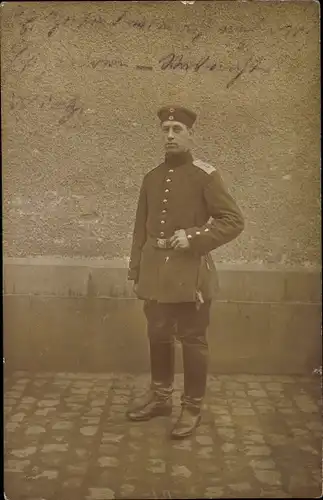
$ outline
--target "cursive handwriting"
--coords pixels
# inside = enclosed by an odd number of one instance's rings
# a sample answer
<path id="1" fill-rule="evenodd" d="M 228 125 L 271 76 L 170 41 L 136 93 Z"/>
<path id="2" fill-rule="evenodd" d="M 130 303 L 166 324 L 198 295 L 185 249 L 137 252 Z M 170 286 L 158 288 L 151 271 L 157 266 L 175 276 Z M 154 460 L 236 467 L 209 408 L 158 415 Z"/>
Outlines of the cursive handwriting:
<path id="1" fill-rule="evenodd" d="M 189 56 L 185 57 L 182 53 L 178 54 L 172 52 L 159 59 L 159 62 L 161 70 L 174 70 L 199 72 L 202 69 L 213 72 L 214 71 L 219 71 L 236 72 L 236 75 L 228 82 L 227 87 L 228 89 L 236 80 L 241 77 L 243 73 L 251 73 L 256 70 L 268 73 L 269 69 L 261 66 L 262 58 L 249 57 L 247 61 L 243 63 L 238 59 L 234 62 L 230 64 L 225 63 L 209 55 L 204 56 L 195 61 Z"/>
<path id="2" fill-rule="evenodd" d="M 128 64 L 119 58 L 116 59 L 99 59 L 93 60 L 89 63 L 91 68 L 93 69 L 98 68 L 98 69 L 107 68 L 128 67 Z"/>
<path id="3" fill-rule="evenodd" d="M 129 14 L 129 10 L 126 10 L 114 20 L 111 24 L 112 26 L 123 25 L 140 30 L 151 31 L 166 31 L 170 32 L 173 31 L 178 32 L 182 30 L 190 35 L 191 41 L 195 41 L 202 36 L 202 32 L 198 29 L 188 23 L 182 23 L 178 25 L 173 25 L 168 21 L 164 18 L 160 18 L 151 20 L 141 15 L 135 17 Z"/>
<path id="4" fill-rule="evenodd" d="M 11 65 L 14 70 L 21 74 L 27 70 L 31 69 L 35 67 L 38 61 L 38 55 L 34 51 L 30 49 L 30 44 L 24 44 L 22 48 L 17 43 L 12 49 L 12 53 L 13 55 L 11 61 Z"/>
<path id="5" fill-rule="evenodd" d="M 62 10 L 45 10 L 38 12 L 33 9 L 28 11 L 20 10 L 17 8 L 14 17 L 15 22 L 18 26 L 21 37 L 29 36 L 37 22 L 37 30 L 42 28 L 46 30 L 47 37 L 50 38 L 57 34 L 60 28 L 69 28 L 77 31 L 88 28 L 93 28 L 98 32 L 103 30 L 107 34 L 111 33 L 111 29 L 133 29 L 146 32 L 163 31 L 176 34 L 178 33 L 187 34 L 193 43 L 213 29 L 215 34 L 220 35 L 236 35 L 255 32 L 255 30 L 261 29 L 266 35 L 272 36 L 279 35 L 284 37 L 284 39 L 293 41 L 299 35 L 309 33 L 310 27 L 303 24 L 296 24 L 288 23 L 277 26 L 273 26 L 266 22 L 265 18 L 261 18 L 258 24 L 251 26 L 244 25 L 243 23 L 224 23 L 214 27 L 209 23 L 204 23 L 203 28 L 198 26 L 194 23 L 176 22 L 161 15 L 157 17 L 148 14 L 134 13 L 134 8 L 128 8 L 113 16 L 91 12 L 83 14 L 75 13 L 67 13 Z"/>
<path id="6" fill-rule="evenodd" d="M 15 20 L 19 27 L 20 35 L 24 37 L 33 31 L 36 23 L 38 22 L 38 30 L 40 27 L 39 21 L 42 22 L 42 26 L 46 31 L 47 37 L 50 38 L 57 34 L 60 28 L 66 27 L 77 31 L 88 28 L 93 28 L 97 31 L 103 31 L 108 34 L 113 28 L 118 29 L 133 29 L 146 32 L 163 31 L 177 33 L 182 32 L 188 34 L 193 42 L 202 36 L 202 31 L 188 23 L 174 23 L 165 19 L 163 16 L 152 18 L 146 15 L 129 13 L 129 8 L 118 14 L 114 19 L 97 13 L 87 13 L 82 15 L 76 14 L 65 14 L 61 11 L 53 9 L 48 12 L 37 13 L 33 10 L 33 15 L 24 15 L 24 11 L 19 11 L 19 15 L 15 15 Z"/>
<path id="7" fill-rule="evenodd" d="M 72 118 L 75 113 L 81 113 L 83 110 L 82 106 L 79 105 L 78 100 L 78 99 L 74 97 L 67 102 L 63 108 L 63 113 L 61 117 L 58 121 L 59 126 L 60 125 L 64 124 Z"/>
<path id="8" fill-rule="evenodd" d="M 20 35 L 23 36 L 27 33 L 31 32 L 32 31 L 34 27 L 34 23 L 37 19 L 37 16 L 35 15 L 31 17 L 30 17 L 25 20 L 24 19 L 21 23 L 20 30 Z"/>
<path id="9" fill-rule="evenodd" d="M 271 26 L 265 26 L 265 29 L 268 30 L 270 35 L 282 35 L 286 38 L 296 37 L 296 35 L 301 33 L 308 34 L 310 30 L 302 24 L 298 25 L 287 23 L 275 27 Z M 253 33 L 259 26 L 264 19 L 262 19 L 257 26 L 248 26 L 241 24 L 226 24 L 221 26 L 216 30 L 220 34 L 226 34 L 231 35 L 247 33 Z"/>
<path id="10" fill-rule="evenodd" d="M 60 110 L 60 115 L 57 122 L 60 126 L 69 121 L 74 115 L 79 114 L 83 112 L 83 108 L 77 96 L 71 96 L 63 98 L 59 96 L 51 94 L 47 96 L 36 95 L 24 96 L 12 92 L 9 99 L 9 108 L 11 111 L 16 110 L 25 110 L 32 107 L 33 109 L 54 110 Z"/>
<path id="11" fill-rule="evenodd" d="M 251 56 L 243 65 L 241 69 L 239 67 L 239 69 L 235 76 L 227 83 L 226 88 L 230 88 L 243 74 L 247 73 L 251 73 L 255 71 L 256 70 L 267 73 L 269 72 L 268 68 L 264 68 L 260 65 L 263 60 L 262 56 L 258 58 Z"/>
<path id="12" fill-rule="evenodd" d="M 189 54 L 170 52 L 158 59 L 159 60 L 152 64 L 138 63 L 126 61 L 122 57 L 117 58 L 105 57 L 91 59 L 90 61 L 74 61 L 73 58 L 69 61 L 74 68 L 87 68 L 98 71 L 130 68 L 141 71 L 163 71 L 186 72 L 198 73 L 205 72 L 212 73 L 221 72 L 234 73 L 234 75 L 227 84 L 228 89 L 245 73 L 252 73 L 256 71 L 263 73 L 269 73 L 269 68 L 263 65 L 263 57 L 250 56 L 246 61 L 238 51 L 235 58 L 231 61 L 224 61 L 213 55 L 207 54 L 195 57 L 193 57 Z M 30 55 L 25 47 L 14 56 L 15 69 L 20 73 L 36 64 L 37 60 L 36 55 Z M 81 110 L 75 101 L 74 106 L 70 103 L 67 109 L 67 117 Z M 24 105 L 19 103 L 19 98 L 16 97 L 11 100 L 11 106 L 16 107 L 20 107 Z M 53 102 L 49 99 L 49 103 L 52 107 Z M 63 104 L 56 103 L 56 108 Z M 44 71 L 39 77 L 40 79 L 43 75 Z"/>
<path id="13" fill-rule="evenodd" d="M 197 72 L 203 67 L 211 71 L 215 69 L 217 65 L 214 60 L 210 65 L 210 56 L 206 56 L 199 59 L 198 61 L 194 62 L 188 57 L 186 57 L 182 54 L 177 54 L 174 52 L 172 52 L 159 59 L 160 68 L 163 70 L 182 70 L 186 71 L 191 70 Z"/>

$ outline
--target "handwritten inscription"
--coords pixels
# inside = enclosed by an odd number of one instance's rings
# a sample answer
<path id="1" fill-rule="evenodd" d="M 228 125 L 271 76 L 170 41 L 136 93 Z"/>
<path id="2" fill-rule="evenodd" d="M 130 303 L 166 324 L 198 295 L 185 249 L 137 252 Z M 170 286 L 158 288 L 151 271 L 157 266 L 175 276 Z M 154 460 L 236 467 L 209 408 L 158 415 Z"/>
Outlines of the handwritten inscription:
<path id="1" fill-rule="evenodd" d="M 301 34 L 309 34 L 310 28 L 301 24 L 295 24 L 287 23 L 276 26 L 272 26 L 261 17 L 259 24 L 250 26 L 245 25 L 241 22 L 237 23 L 226 23 L 214 28 L 207 18 L 203 24 L 203 27 L 197 26 L 193 23 L 182 21 L 179 23 L 163 16 L 155 16 L 147 14 L 138 13 L 134 13 L 131 7 L 111 16 L 92 12 L 84 14 L 68 14 L 58 10 L 45 10 L 39 13 L 32 9 L 25 11 L 17 8 L 17 11 L 14 16 L 15 20 L 18 24 L 20 31 L 22 37 L 28 36 L 34 29 L 37 23 L 39 30 L 41 23 L 46 31 L 48 39 L 52 37 L 58 32 L 60 28 L 67 28 L 78 31 L 88 28 L 94 28 L 96 32 L 104 32 L 108 34 L 114 29 L 120 30 L 129 29 L 148 32 L 160 32 L 164 31 L 175 34 L 181 34 L 188 37 L 193 43 L 202 38 L 211 30 L 218 35 L 235 35 L 252 33 L 259 28 L 263 31 L 265 35 L 280 35 L 286 39 L 294 39 Z"/>
<path id="2" fill-rule="evenodd" d="M 38 12 L 33 9 L 17 9 L 12 21 L 19 28 L 20 38 L 16 46 L 12 48 L 7 70 L 16 71 L 24 76 L 30 75 L 37 84 L 43 77 L 45 73 L 44 65 L 40 61 L 41 50 L 37 44 L 33 44 L 32 32 L 36 37 L 43 36 L 52 39 L 56 36 L 55 41 L 56 45 L 59 38 L 68 40 L 68 35 L 61 30 L 68 29 L 79 32 L 90 28 L 94 35 L 99 32 L 107 35 L 115 29 L 126 33 L 130 29 L 150 31 L 163 31 L 174 32 L 188 35 L 192 42 L 196 41 L 207 33 L 209 29 L 214 30 L 214 35 L 229 35 L 232 40 L 229 60 L 221 60 L 218 56 L 207 53 L 203 55 L 192 55 L 188 52 L 177 52 L 173 50 L 164 54 L 155 61 L 132 61 L 129 57 L 129 52 L 126 48 L 119 57 L 111 57 L 100 54 L 98 58 L 91 56 L 87 59 L 75 55 L 78 51 L 78 45 L 70 41 L 70 46 L 75 45 L 75 50 L 73 56 L 65 46 L 65 54 L 55 58 L 55 70 L 61 64 L 70 63 L 74 70 L 78 68 L 88 68 L 95 71 L 104 71 L 131 68 L 137 71 L 162 71 L 202 73 L 229 72 L 229 81 L 225 84 L 228 89 L 238 82 L 244 74 L 258 73 L 269 73 L 269 67 L 264 66 L 264 51 L 272 50 L 273 44 L 268 42 L 264 48 L 255 47 L 261 55 L 248 56 L 254 49 L 244 37 L 233 37 L 251 31 L 250 26 L 246 26 L 242 23 L 225 23 L 213 28 L 207 18 L 203 28 L 197 28 L 195 23 L 183 22 L 179 25 L 167 18 L 161 16 L 157 17 L 147 14 L 135 13 L 133 9 L 126 9 L 109 17 L 109 12 L 97 13 L 68 13 L 64 10 L 45 9 Z M 300 24 L 287 23 L 272 27 L 266 23 L 265 17 L 260 17 L 259 23 L 252 28 L 261 28 L 264 33 L 274 35 L 279 32 L 284 37 L 294 41 L 299 35 L 309 34 L 310 28 Z M 80 111 L 77 105 L 70 105 L 67 115 L 76 113 Z M 280 37 L 274 37 L 276 41 L 280 42 Z"/>
<path id="3" fill-rule="evenodd" d="M 231 61 L 224 61 L 213 55 L 208 54 L 200 56 L 193 57 L 189 54 L 172 52 L 162 56 L 153 64 L 137 64 L 135 65 L 120 58 L 116 58 L 102 57 L 85 62 L 79 61 L 71 61 L 74 67 L 87 68 L 98 71 L 128 68 L 132 68 L 141 71 L 159 71 L 186 72 L 199 73 L 204 72 L 213 73 L 220 72 L 235 73 L 235 76 L 227 83 L 227 88 L 231 87 L 243 74 L 250 73 L 257 71 L 264 74 L 269 74 L 270 68 L 263 65 L 263 58 L 259 57 L 251 56 L 247 59 L 239 54 Z M 21 73 L 28 68 L 31 69 L 36 62 L 36 56 L 27 56 L 27 59 L 15 65 L 15 69 Z M 19 52 L 25 54 L 24 50 Z"/>
<path id="4" fill-rule="evenodd" d="M 178 24 L 170 21 L 161 16 L 152 18 L 147 15 L 129 13 L 131 9 L 127 9 L 112 18 L 97 13 L 75 14 L 64 15 L 63 11 L 58 11 L 54 10 L 38 13 L 34 10 L 29 10 L 30 14 L 25 16 L 23 10 L 17 10 L 14 16 L 19 25 L 20 35 L 24 37 L 32 32 L 37 22 L 47 22 L 45 27 L 48 38 L 53 37 L 61 27 L 66 27 L 77 31 L 88 28 L 94 28 L 98 31 L 110 32 L 114 29 L 133 29 L 146 32 L 163 31 L 176 33 L 181 32 L 188 35 L 193 42 L 202 36 L 203 32 L 189 23 L 184 23 Z"/>
<path id="5" fill-rule="evenodd" d="M 192 56 L 181 53 L 177 54 L 172 52 L 161 57 L 154 65 L 140 64 L 135 65 L 134 68 L 140 70 L 156 70 L 185 71 L 200 72 L 201 70 L 212 71 L 220 70 L 221 71 L 238 71 L 240 68 L 239 61 L 231 63 L 224 63 L 214 57 L 207 55 L 193 59 Z M 114 59 L 105 58 L 91 60 L 89 63 L 81 64 L 81 66 L 88 66 L 95 69 L 131 67 L 131 64 L 120 59 Z"/>
<path id="6" fill-rule="evenodd" d="M 173 52 L 161 58 L 159 61 L 160 66 L 162 70 L 175 70 L 199 72 L 202 69 L 212 72 L 218 70 L 232 72 L 236 72 L 236 74 L 227 84 L 227 88 L 231 87 L 244 73 L 251 73 L 256 70 L 268 73 L 269 69 L 262 66 L 261 65 L 263 59 L 252 56 L 248 58 L 246 62 L 241 62 L 239 59 L 229 65 L 210 57 L 209 55 L 203 57 L 195 62 L 190 58 L 185 57 L 183 54 L 177 54 Z"/>
<path id="7" fill-rule="evenodd" d="M 77 96 L 71 96 L 63 98 L 59 96 L 51 94 L 47 96 L 34 95 L 32 96 L 21 96 L 12 91 L 9 101 L 9 106 L 10 110 L 24 110 L 28 108 L 53 110 L 57 110 L 60 112 L 57 124 L 62 125 L 69 121 L 73 116 L 83 113 L 83 108 Z"/>
<path id="8" fill-rule="evenodd" d="M 84 19 L 78 24 L 78 28 L 89 26 L 99 26 L 103 28 L 115 27 L 119 26 L 122 28 L 131 28 L 143 31 L 166 31 L 170 32 L 175 31 L 182 30 L 191 36 L 192 41 L 196 41 L 202 34 L 201 31 L 193 27 L 188 23 L 183 23 L 179 26 L 175 26 L 162 17 L 153 19 L 149 19 L 142 15 L 135 16 L 129 13 L 129 10 L 126 10 L 119 15 L 118 15 L 116 19 L 109 21 L 101 15 L 95 14 L 91 14 L 85 15 Z"/>
<path id="9" fill-rule="evenodd" d="M 245 73 L 250 73 L 257 71 L 264 73 L 269 73 L 269 68 L 262 65 L 263 59 L 252 56 L 245 60 L 241 60 L 241 56 L 232 62 L 224 62 L 214 56 L 206 55 L 200 57 L 192 58 L 192 56 L 179 53 L 172 52 L 161 57 L 157 62 L 157 66 L 142 64 L 137 64 L 135 67 L 136 70 L 147 71 L 160 70 L 164 71 L 185 72 L 189 72 L 198 73 L 203 71 L 208 72 L 222 72 L 235 73 L 235 76 L 227 83 L 227 89 L 231 86 Z M 119 59 L 99 59 L 90 61 L 89 66 L 93 69 L 101 69 L 129 67 L 129 64 Z"/>
<path id="10" fill-rule="evenodd" d="M 299 34 L 303 33 L 308 34 L 310 30 L 302 24 L 298 25 L 295 25 L 288 23 L 273 27 L 271 26 L 265 26 L 266 30 L 271 35 L 276 35 L 280 34 L 285 37 L 290 37 L 295 38 Z M 227 24 L 218 27 L 217 32 L 220 34 L 225 34 L 232 35 L 248 33 L 255 33 L 255 26 L 248 26 L 241 24 Z"/>
<path id="11" fill-rule="evenodd" d="M 128 67 L 128 64 L 121 59 L 120 58 L 114 59 L 107 59 L 101 58 L 103 59 L 99 59 L 93 60 L 89 63 L 91 68 L 93 69 L 97 68 L 98 69 L 109 68 Z"/>
<path id="12" fill-rule="evenodd" d="M 33 69 L 37 65 L 38 61 L 38 56 L 30 50 L 29 44 L 26 44 L 23 48 L 19 49 L 17 53 L 13 57 L 12 62 L 12 66 L 14 70 L 21 74 L 27 71 Z"/>
<path id="13" fill-rule="evenodd" d="M 210 65 L 206 64 L 210 62 L 210 56 L 207 56 L 198 60 L 197 62 L 192 62 L 192 60 L 185 58 L 183 54 L 177 54 L 172 52 L 162 57 L 159 61 L 160 66 L 163 71 L 167 69 L 172 70 L 182 70 L 186 71 L 190 70 L 197 72 L 204 67 L 211 71 L 216 68 L 216 62 Z"/>
<path id="14" fill-rule="evenodd" d="M 188 23 L 183 23 L 179 26 L 173 27 L 169 22 L 162 18 L 158 19 L 150 20 L 142 16 L 136 18 L 129 16 L 129 12 L 125 11 L 111 24 L 115 26 L 122 23 L 130 27 L 148 31 L 156 30 L 159 31 L 174 31 L 174 28 L 176 28 L 177 33 L 179 28 L 190 35 L 193 42 L 202 36 L 202 31 L 192 26 Z"/>

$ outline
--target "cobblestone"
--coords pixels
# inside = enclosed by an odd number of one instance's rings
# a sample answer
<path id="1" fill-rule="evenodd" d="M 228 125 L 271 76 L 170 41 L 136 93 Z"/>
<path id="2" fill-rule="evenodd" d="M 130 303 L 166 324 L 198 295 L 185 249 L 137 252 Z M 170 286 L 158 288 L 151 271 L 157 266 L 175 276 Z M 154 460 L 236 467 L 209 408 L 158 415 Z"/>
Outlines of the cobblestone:
<path id="1" fill-rule="evenodd" d="M 13 422 L 22 422 L 26 415 L 25 413 L 18 413 L 16 414 L 11 416 L 10 420 Z"/>
<path id="2" fill-rule="evenodd" d="M 234 428 L 219 427 L 217 430 L 217 432 L 222 438 L 227 439 L 233 440 L 235 436 L 235 432 Z"/>
<path id="3" fill-rule="evenodd" d="M 45 428 L 41 426 L 31 426 L 26 429 L 26 435 L 40 434 L 46 432 Z"/>
<path id="4" fill-rule="evenodd" d="M 186 478 L 184 479 L 188 479 L 192 474 L 192 473 L 186 466 L 182 465 L 175 465 L 172 467 L 172 471 L 171 475 L 176 477 L 180 476 Z"/>
<path id="5" fill-rule="evenodd" d="M 270 460 L 251 460 L 250 463 L 251 467 L 255 469 L 270 469 L 275 468 L 276 464 L 275 463 L 273 460 L 269 459 Z"/>
<path id="6" fill-rule="evenodd" d="M 42 416 L 46 416 L 56 411 L 56 408 L 47 408 L 43 409 L 37 410 L 35 412 L 35 415 Z"/>
<path id="7" fill-rule="evenodd" d="M 208 459 L 212 459 L 212 451 L 213 451 L 212 447 L 204 447 L 197 451 L 197 456 L 201 458 Z M 177 449 L 179 449 L 178 446 Z"/>
<path id="8" fill-rule="evenodd" d="M 59 452 L 64 452 L 68 450 L 68 445 L 66 444 L 47 444 L 43 446 L 42 451 L 45 453 L 49 453 L 58 451 Z"/>
<path id="9" fill-rule="evenodd" d="M 7 376 L 4 388 L 5 440 L 4 469 L 7 499 L 25 498 L 29 500 L 104 500 L 126 498 L 268 498 L 319 497 L 321 492 L 322 432 L 320 392 L 320 381 L 318 377 L 291 377 L 239 375 L 210 376 L 201 425 L 194 436 L 182 441 L 169 441 L 168 434 L 179 413 L 179 407 L 175 408 L 171 418 L 161 417 L 145 423 L 132 423 L 126 420 L 124 413 L 133 400 L 149 386 L 149 375 L 132 376 L 128 374 L 40 373 L 15 372 Z M 182 377 L 176 376 L 174 404 L 179 406 Z"/>
<path id="10" fill-rule="evenodd" d="M 160 459 L 149 459 L 148 462 L 148 470 L 154 473 L 165 473 L 166 469 L 166 465 L 164 461 Z"/>
<path id="11" fill-rule="evenodd" d="M 279 472 L 268 470 L 261 470 L 255 469 L 254 473 L 256 478 L 263 483 L 265 483 L 271 485 L 280 485 L 281 483 L 281 475 Z"/>
<path id="12" fill-rule="evenodd" d="M 105 500 L 116 499 L 114 491 L 109 488 L 89 488 L 89 494 L 86 498 L 86 499 L 91 500 Z"/>
<path id="13" fill-rule="evenodd" d="M 20 460 L 8 459 L 5 465 L 5 471 L 10 472 L 23 472 L 26 467 L 30 465 L 30 461 L 28 460 Z"/>
<path id="14" fill-rule="evenodd" d="M 6 424 L 5 429 L 6 431 L 11 432 L 15 432 L 19 427 L 19 423 L 13 422 L 8 422 L 10 423 Z"/>
<path id="15" fill-rule="evenodd" d="M 248 393 L 248 395 L 255 397 L 259 397 L 261 398 L 266 397 L 267 394 L 266 393 L 264 390 L 249 390 Z"/>
<path id="16" fill-rule="evenodd" d="M 233 443 L 224 443 L 221 448 L 224 453 L 233 452 L 236 448 L 235 444 Z"/>
<path id="17" fill-rule="evenodd" d="M 246 449 L 246 455 L 256 456 L 254 455 L 263 456 L 269 455 L 271 454 L 271 450 L 270 447 L 266 446 L 247 446 Z"/>
<path id="18" fill-rule="evenodd" d="M 55 430 L 69 430 L 73 428 L 73 422 L 67 421 L 59 421 L 54 424 L 53 423 L 52 429 Z"/>
<path id="19" fill-rule="evenodd" d="M 94 426 L 85 426 L 80 428 L 80 433 L 86 436 L 93 436 L 97 433 L 98 429 L 98 427 Z"/>
<path id="20" fill-rule="evenodd" d="M 201 445 L 208 445 L 213 444 L 213 440 L 211 436 L 199 435 L 197 435 L 196 438 L 196 442 Z"/>
<path id="21" fill-rule="evenodd" d="M 251 408 L 240 407 L 236 407 L 235 409 L 234 407 L 232 411 L 233 415 L 243 416 L 247 415 L 247 416 L 251 415 L 255 415 L 255 411 Z"/>
<path id="22" fill-rule="evenodd" d="M 224 492 L 224 488 L 222 487 L 207 487 L 205 493 L 205 498 L 219 498 L 223 496 Z"/>
<path id="23" fill-rule="evenodd" d="M 251 484 L 247 482 L 243 482 L 243 483 L 232 484 L 228 487 L 234 491 L 239 492 L 246 492 L 252 490 L 252 488 Z"/>
<path id="24" fill-rule="evenodd" d="M 77 465 L 68 465 L 67 468 L 67 472 L 72 474 L 73 475 L 79 475 L 83 477 L 86 473 L 89 465 L 87 461 L 85 462 L 80 463 Z"/>
<path id="25" fill-rule="evenodd" d="M 264 437 L 263 435 L 254 433 L 253 434 L 249 433 L 246 433 L 245 442 L 246 444 L 252 443 L 250 444 L 259 443 L 261 444 L 265 442 Z"/>
<path id="26" fill-rule="evenodd" d="M 11 454 L 16 457 L 20 458 L 24 458 L 35 453 L 37 451 L 37 447 L 35 446 L 30 446 L 23 449 L 20 449 L 12 450 Z"/>
<path id="27" fill-rule="evenodd" d="M 108 456 L 104 456 L 104 457 L 99 458 L 98 463 L 100 467 L 118 467 L 119 463 L 119 461 L 117 458 Z"/>
<path id="28" fill-rule="evenodd" d="M 74 488 L 79 488 L 82 484 L 83 482 L 83 478 L 77 477 L 70 477 L 63 482 L 63 486 L 65 487 Z"/>

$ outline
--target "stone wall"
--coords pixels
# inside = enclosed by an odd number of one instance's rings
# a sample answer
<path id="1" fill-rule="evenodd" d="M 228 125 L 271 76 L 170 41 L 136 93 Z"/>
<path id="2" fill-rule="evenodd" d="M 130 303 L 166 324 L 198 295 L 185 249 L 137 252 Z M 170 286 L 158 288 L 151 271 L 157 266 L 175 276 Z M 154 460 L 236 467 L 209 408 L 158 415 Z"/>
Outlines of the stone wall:
<path id="1" fill-rule="evenodd" d="M 40 256 L 124 258 L 129 254 L 136 201 L 143 175 L 160 162 L 163 155 L 155 109 L 166 103 L 177 102 L 193 107 L 198 114 L 194 154 L 217 167 L 242 209 L 246 219 L 246 230 L 237 241 L 218 250 L 214 257 L 218 262 L 294 264 L 309 266 L 320 263 L 320 212 L 319 5 L 314 2 L 196 2 L 193 6 L 177 2 L 4 2 L 1 9 L 2 51 L 2 77 L 4 254 L 11 257 Z"/>
<path id="2" fill-rule="evenodd" d="M 247 228 L 238 239 L 212 253 L 220 272 L 221 293 L 213 305 L 210 332 L 211 370 L 217 372 L 309 373 L 319 365 L 321 357 L 320 129 L 319 5 L 315 2 L 242 2 L 196 1 L 192 6 L 178 2 L 2 2 L 1 7 L 2 50 L 1 55 L 2 102 L 4 293 L 4 342 L 7 367 L 22 369 L 96 370 L 149 370 L 141 303 L 133 298 L 126 272 L 138 193 L 143 176 L 161 161 L 163 154 L 156 109 L 166 103 L 180 103 L 196 110 L 198 116 L 193 155 L 215 165 L 244 213 Z"/>
<path id="3" fill-rule="evenodd" d="M 149 370 L 148 345 L 142 303 L 134 297 L 130 284 L 127 280 L 127 269 L 124 261 L 111 261 L 75 259 L 24 258 L 14 259 L 5 259 L 4 274 L 4 352 L 7 369 L 107 372 L 113 371 L 138 373 Z M 213 304 L 209 331 L 210 355 L 210 372 L 215 373 L 309 374 L 321 364 L 322 349 L 321 326 L 321 281 L 319 270 L 306 270 L 301 267 L 241 265 L 218 265 L 220 292 Z M 177 371 L 182 369 L 180 352 L 178 348 L 177 355 Z"/>

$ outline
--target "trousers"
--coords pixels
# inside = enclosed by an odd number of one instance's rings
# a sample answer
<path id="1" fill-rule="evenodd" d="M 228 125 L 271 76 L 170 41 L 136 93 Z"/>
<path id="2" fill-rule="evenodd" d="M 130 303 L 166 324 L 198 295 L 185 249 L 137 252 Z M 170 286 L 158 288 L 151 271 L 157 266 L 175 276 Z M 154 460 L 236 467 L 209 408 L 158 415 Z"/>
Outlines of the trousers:
<path id="1" fill-rule="evenodd" d="M 145 300 L 144 305 L 144 311 L 147 321 L 147 330 L 149 342 L 151 375 L 151 382 L 152 390 L 158 398 L 167 399 L 172 394 L 175 368 L 175 340 L 181 341 L 184 376 L 184 392 L 182 396 L 182 405 L 200 409 L 205 394 L 207 377 L 208 361 L 208 352 L 207 329 L 209 325 L 211 300 L 206 301 L 200 305 L 193 302 L 175 303 L 162 303 L 152 300 Z"/>

